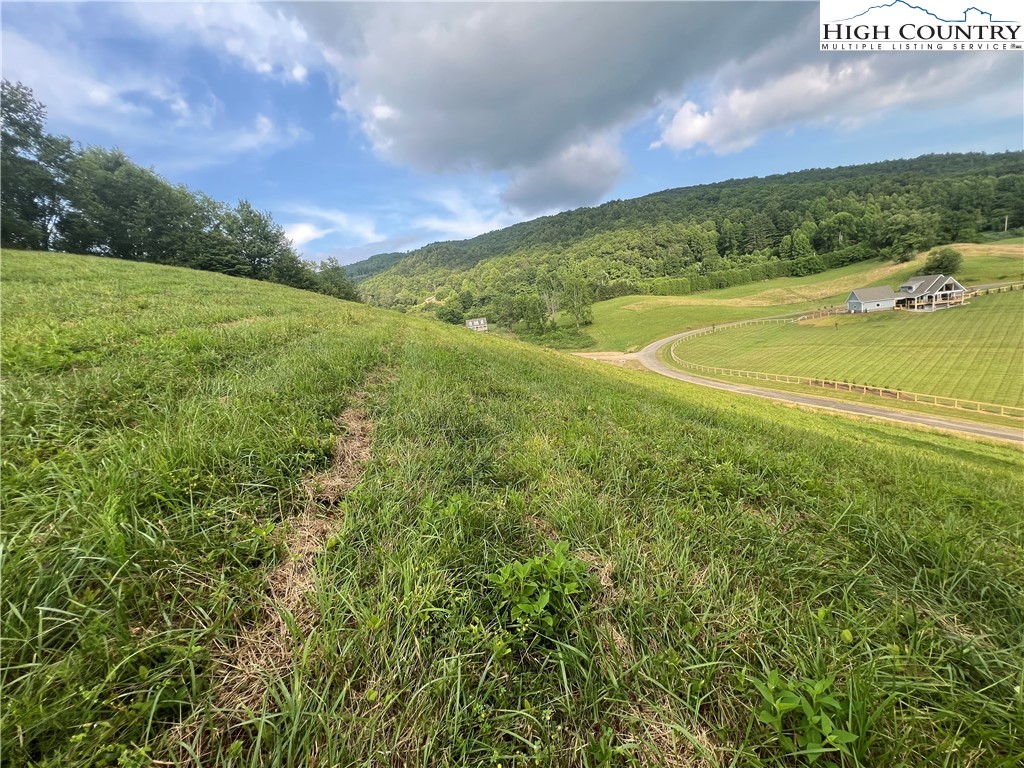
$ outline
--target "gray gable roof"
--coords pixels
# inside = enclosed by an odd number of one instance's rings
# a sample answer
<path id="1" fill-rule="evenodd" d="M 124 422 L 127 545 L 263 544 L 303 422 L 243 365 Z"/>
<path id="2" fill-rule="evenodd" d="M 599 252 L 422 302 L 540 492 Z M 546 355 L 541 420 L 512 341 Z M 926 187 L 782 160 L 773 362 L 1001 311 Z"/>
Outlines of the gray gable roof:
<path id="1" fill-rule="evenodd" d="M 911 278 L 906 282 L 900 286 L 901 291 L 900 295 L 908 297 L 917 298 L 934 293 L 948 282 L 954 283 L 954 289 L 964 290 L 963 286 L 953 278 L 939 274 L 939 275 L 918 276 Z M 909 288 L 909 291 L 904 291 L 903 288 Z"/>
<path id="2" fill-rule="evenodd" d="M 939 275 L 915 276 L 900 286 L 901 292 L 905 295 L 911 297 L 919 297 L 927 294 L 933 292 L 935 286 L 940 286 L 945 280 L 945 276 Z M 911 290 L 903 291 L 904 287 Z"/>
<path id="3" fill-rule="evenodd" d="M 852 298 L 862 302 L 867 301 L 877 301 L 892 300 L 899 297 L 889 286 L 882 286 L 880 287 L 862 288 L 854 289 L 851 293 L 847 301 Z"/>

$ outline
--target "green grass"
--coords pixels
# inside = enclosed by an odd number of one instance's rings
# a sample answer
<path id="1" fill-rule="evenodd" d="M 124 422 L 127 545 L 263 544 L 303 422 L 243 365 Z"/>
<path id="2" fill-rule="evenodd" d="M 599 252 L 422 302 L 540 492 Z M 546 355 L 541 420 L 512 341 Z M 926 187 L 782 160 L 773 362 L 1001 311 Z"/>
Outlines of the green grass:
<path id="1" fill-rule="evenodd" d="M 965 257 L 963 267 L 955 276 L 966 286 L 989 284 L 1003 282 L 1018 282 L 1024 280 L 1024 238 L 1011 238 L 984 245 L 966 244 L 952 246 L 962 252 Z"/>
<path id="2" fill-rule="evenodd" d="M 755 377 L 735 375 L 713 374 L 680 367 L 684 371 L 704 378 L 783 392 L 790 392 L 837 400 L 860 403 L 889 410 L 919 413 L 959 421 L 986 424 L 1021 430 L 1021 420 L 1013 415 L 1000 415 L 995 406 L 984 406 L 979 409 L 969 408 L 952 408 L 948 406 L 880 396 L 876 393 L 847 392 L 826 387 L 775 381 L 759 380 Z M 669 365 L 674 363 L 664 347 L 657 355 L 661 361 Z M 898 419 L 901 414 L 897 413 L 892 416 Z"/>
<path id="3" fill-rule="evenodd" d="M 906 264 L 878 261 L 863 262 L 805 277 L 781 278 L 681 297 L 628 296 L 596 303 L 594 307 L 594 323 L 585 330 L 596 342 L 588 348 L 594 351 L 632 351 L 665 336 L 714 324 L 842 304 L 853 288 L 883 285 L 896 286 L 905 278 L 919 272 L 924 262 L 925 254 L 919 254 L 915 260 Z M 954 247 L 963 252 L 965 264 L 956 276 L 967 286 L 1024 280 L 1024 249 L 1016 238 L 989 244 L 959 244 Z"/>
<path id="4" fill-rule="evenodd" d="M 650 342 L 680 332 L 722 323 L 761 317 L 773 313 L 762 307 L 742 307 L 723 305 L 690 303 L 682 297 L 626 296 L 594 304 L 594 323 L 584 330 L 597 342 L 586 349 L 590 351 L 635 351 Z"/>
<path id="5" fill-rule="evenodd" d="M 799 765 L 794 738 L 818 738 L 826 713 L 848 752 L 828 751 L 817 764 L 1011 766 L 1024 759 L 1024 544 L 1022 456 L 1011 448 L 781 408 L 453 328 L 266 284 L 181 270 L 82 257 L 3 253 L 3 752 L 5 764 L 53 767 L 189 763 L 207 766 L 536 765 Z M 290 523 L 299 514 L 320 514 L 331 534 L 310 558 L 312 579 L 251 699 L 225 699 L 217 681 L 268 616 L 268 577 L 286 557 Z M 360 483 L 336 505 L 318 506 L 301 491 L 304 479 L 327 468 L 342 433 L 334 420 L 360 393 L 375 430 L 372 451 Z M 810 708 L 774 716 L 769 697 L 804 697 Z"/>
<path id="6" fill-rule="evenodd" d="M 864 315 L 845 315 L 795 323 L 744 326 L 678 342 L 674 351 L 680 359 L 707 366 L 820 378 L 1019 407 L 1024 405 L 1024 291 L 977 297 L 965 306 L 933 313 L 881 312 Z"/>

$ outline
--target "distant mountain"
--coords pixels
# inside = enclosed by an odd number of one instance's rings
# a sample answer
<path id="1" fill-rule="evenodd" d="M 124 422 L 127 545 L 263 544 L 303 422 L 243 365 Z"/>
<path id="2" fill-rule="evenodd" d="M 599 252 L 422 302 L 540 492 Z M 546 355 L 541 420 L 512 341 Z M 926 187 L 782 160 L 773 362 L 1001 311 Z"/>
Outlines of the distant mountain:
<path id="1" fill-rule="evenodd" d="M 352 280 L 358 283 L 370 277 L 387 269 L 405 258 L 409 254 L 402 252 L 392 252 L 373 255 L 367 259 L 345 266 L 344 269 Z"/>
<path id="2" fill-rule="evenodd" d="M 757 279 L 764 264 L 839 254 L 794 268 L 815 270 L 826 263 L 882 255 L 898 257 L 909 249 L 976 237 L 978 232 L 1002 228 L 1008 216 L 1010 228 L 1024 226 L 1024 152 L 927 155 L 917 158 L 724 181 L 712 184 L 672 189 L 629 200 L 620 200 L 527 221 L 466 240 L 433 243 L 405 254 L 382 254 L 347 267 L 367 301 L 384 306 L 432 311 L 443 303 L 460 304 L 464 313 L 488 314 L 503 298 L 540 291 L 544 282 L 571 269 L 581 274 L 596 297 L 666 290 L 664 280 L 688 280 L 691 288 L 716 279 L 708 276 L 732 270 L 736 280 Z M 743 277 L 753 268 L 754 278 Z"/>

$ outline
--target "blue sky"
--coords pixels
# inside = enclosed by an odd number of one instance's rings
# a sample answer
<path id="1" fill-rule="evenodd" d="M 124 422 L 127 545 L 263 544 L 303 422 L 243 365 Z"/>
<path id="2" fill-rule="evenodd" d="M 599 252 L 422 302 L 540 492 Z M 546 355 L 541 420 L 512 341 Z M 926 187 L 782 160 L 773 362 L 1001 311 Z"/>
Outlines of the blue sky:
<path id="1" fill-rule="evenodd" d="M 335 255 L 346 263 L 381 251 L 404 250 L 435 240 L 467 237 L 546 213 L 703 182 L 939 152 L 1020 149 L 1024 143 L 1024 68 L 1021 53 L 821 53 L 817 48 L 818 4 L 801 2 L 436 4 L 244 3 L 4 3 L 2 7 L 3 76 L 29 85 L 49 110 L 48 128 L 87 144 L 117 146 L 166 177 L 231 203 L 244 198 L 273 213 L 308 259 Z M 960 0 L 933 0 L 955 12 Z"/>

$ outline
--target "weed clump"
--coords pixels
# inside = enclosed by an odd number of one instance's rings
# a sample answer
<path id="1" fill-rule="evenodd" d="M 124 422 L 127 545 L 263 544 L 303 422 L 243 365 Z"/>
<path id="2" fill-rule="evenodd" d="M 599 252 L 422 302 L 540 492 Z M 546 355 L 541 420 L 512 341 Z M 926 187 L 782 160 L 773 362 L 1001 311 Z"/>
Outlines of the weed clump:
<path id="1" fill-rule="evenodd" d="M 756 711 L 757 719 L 770 728 L 777 742 L 785 752 L 800 756 L 809 764 L 814 764 L 825 755 L 852 757 L 851 746 L 858 742 L 858 735 L 841 727 L 848 704 L 840 700 L 839 695 L 834 689 L 835 677 L 830 675 L 820 679 L 787 680 L 782 677 L 777 670 L 771 670 L 765 680 L 751 679 L 753 685 L 761 695 L 762 701 Z"/>
<path id="2" fill-rule="evenodd" d="M 487 574 L 486 579 L 491 586 L 495 610 L 501 622 L 510 630 L 523 633 L 562 634 L 588 606 L 594 590 L 594 585 L 585 562 L 568 556 L 568 542 L 549 543 L 550 552 L 526 560 L 509 563 L 496 572 Z"/>

